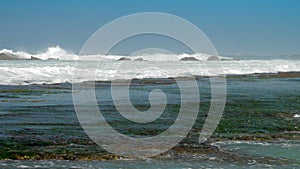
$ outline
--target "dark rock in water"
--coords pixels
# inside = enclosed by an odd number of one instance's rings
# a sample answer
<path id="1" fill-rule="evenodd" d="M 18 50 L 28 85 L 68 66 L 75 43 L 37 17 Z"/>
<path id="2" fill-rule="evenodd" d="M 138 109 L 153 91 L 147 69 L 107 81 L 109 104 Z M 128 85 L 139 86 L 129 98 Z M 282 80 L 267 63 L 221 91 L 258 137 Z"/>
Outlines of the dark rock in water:
<path id="1" fill-rule="evenodd" d="M 46 60 L 60 60 L 57 58 L 49 58 Z"/>
<path id="2" fill-rule="evenodd" d="M 134 59 L 134 61 L 147 61 L 142 58 L 136 58 L 138 59 Z"/>
<path id="3" fill-rule="evenodd" d="M 132 60 L 130 58 L 122 57 L 119 59 L 117 60 L 120 61 L 125 61 Z"/>
<path id="4" fill-rule="evenodd" d="M 199 60 L 193 57 L 183 57 L 185 58 L 181 58 L 180 61 L 199 61 Z"/>
<path id="5" fill-rule="evenodd" d="M 32 56 L 31 56 L 30 60 L 42 60 L 36 57 Z"/>
<path id="6" fill-rule="evenodd" d="M 24 60 L 26 59 L 21 58 L 16 55 L 7 53 L 0 53 L 0 60 Z"/>
<path id="7" fill-rule="evenodd" d="M 240 59 L 238 58 L 221 58 L 220 61 L 240 61 Z"/>
<path id="8" fill-rule="evenodd" d="M 219 61 L 220 60 L 219 57 L 215 56 L 211 56 L 206 60 L 209 61 Z"/>

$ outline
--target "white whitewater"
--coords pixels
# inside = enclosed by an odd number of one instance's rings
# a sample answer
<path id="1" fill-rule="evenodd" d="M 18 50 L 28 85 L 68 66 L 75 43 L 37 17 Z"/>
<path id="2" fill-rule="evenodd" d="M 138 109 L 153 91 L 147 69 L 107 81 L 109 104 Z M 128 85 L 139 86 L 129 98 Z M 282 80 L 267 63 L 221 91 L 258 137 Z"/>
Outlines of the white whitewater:
<path id="1" fill-rule="evenodd" d="M 294 60 L 280 59 L 272 60 L 268 59 L 252 60 L 235 60 L 231 58 L 219 56 L 220 61 L 206 61 L 211 55 L 203 54 L 183 54 L 179 55 L 161 54 L 157 54 L 133 56 L 102 55 L 84 56 L 73 54 L 57 46 L 49 48 L 45 53 L 32 54 L 24 52 L 16 52 L 6 49 L 0 50 L 0 53 L 6 53 L 15 55 L 19 57 L 28 59 L 32 56 L 43 60 L 27 60 L 5 61 L 0 61 L 0 84 L 5 85 L 19 85 L 51 83 L 80 82 L 95 80 L 106 80 L 140 78 L 161 78 L 185 76 L 196 75 L 211 76 L 215 76 L 219 74 L 234 75 L 238 75 L 260 73 L 266 73 L 289 72 L 300 71 L 300 60 Z M 216 62 L 221 63 L 224 72 L 216 72 L 212 73 L 207 71 L 207 67 L 214 69 L 214 66 L 218 66 Z M 198 61 L 178 61 L 183 58 L 192 58 L 197 58 Z M 117 61 L 122 58 L 129 58 L 129 61 Z M 72 76 L 79 71 L 80 75 Z M 60 59 L 58 60 L 47 60 L 49 59 Z M 76 66 L 78 62 L 80 66 Z"/>
<path id="2" fill-rule="evenodd" d="M 53 59 L 62 60 L 94 60 L 105 59 L 118 60 L 122 58 L 127 58 L 132 60 L 136 60 L 136 59 L 140 60 L 149 61 L 178 61 L 183 58 L 187 58 L 190 57 L 194 58 L 198 60 L 207 60 L 212 55 L 204 54 L 182 54 L 178 55 L 164 54 L 157 53 L 159 54 L 151 54 L 127 56 L 115 55 L 96 55 L 82 56 L 74 54 L 63 49 L 58 46 L 54 47 L 49 47 L 47 51 L 42 53 L 32 54 L 20 51 L 15 51 L 7 49 L 4 49 L 0 50 L 0 54 L 3 53 L 15 55 L 20 58 L 23 59 L 29 59 L 33 57 L 43 60 Z M 232 59 L 225 57 L 219 56 L 220 59 Z"/>

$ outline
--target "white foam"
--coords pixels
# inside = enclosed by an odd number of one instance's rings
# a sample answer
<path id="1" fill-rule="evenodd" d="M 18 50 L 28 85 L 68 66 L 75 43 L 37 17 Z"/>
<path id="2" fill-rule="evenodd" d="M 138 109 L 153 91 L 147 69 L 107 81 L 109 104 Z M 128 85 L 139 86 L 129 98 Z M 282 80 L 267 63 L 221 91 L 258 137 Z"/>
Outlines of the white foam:
<path id="1" fill-rule="evenodd" d="M 164 54 L 159 54 L 127 56 L 133 60 L 121 62 L 117 60 L 125 56 L 107 55 L 101 55 L 79 56 L 66 51 L 57 46 L 49 48 L 46 52 L 33 55 L 25 52 L 16 52 L 6 49 L 0 50 L 0 53 L 8 53 L 17 55 L 24 58 L 29 58 L 32 56 L 45 60 L 43 61 L 0 61 L 0 84 L 7 84 L 18 85 L 22 84 L 45 83 L 82 82 L 84 81 L 99 80 L 129 79 L 136 78 L 162 78 L 194 75 L 213 76 L 221 74 L 231 74 L 238 75 L 260 73 L 270 73 L 285 72 L 300 71 L 300 60 L 239 60 L 241 61 L 234 60 L 220 61 L 223 68 L 223 72 L 207 71 L 208 66 L 213 70 L 220 64 L 214 64 L 217 62 L 205 61 L 211 55 L 203 54 L 195 54 L 191 55 L 187 54 L 176 55 Z M 202 61 L 179 62 L 180 58 L 193 57 Z M 50 58 L 56 58 L 61 59 L 56 61 L 46 61 Z M 137 58 L 141 58 L 149 61 L 132 61 Z M 80 66 L 76 66 L 76 62 L 79 63 Z M 299 117 L 298 113 L 295 117 Z"/>
<path id="2" fill-rule="evenodd" d="M 76 61 L 24 61 L 13 62 L 15 61 L 0 61 L 0 84 L 21 84 L 44 83 L 83 82 L 81 81 L 102 80 L 127 79 L 136 78 L 162 78 L 194 75 L 213 76 L 224 73 L 225 74 L 233 74 L 237 75 L 259 73 L 270 73 L 296 71 L 300 71 L 300 61 L 284 61 L 280 60 L 266 61 L 226 61 L 222 62 L 224 72 L 208 72 L 206 67 L 213 67 L 213 62 L 208 61 L 196 62 L 187 62 L 182 66 L 182 62 L 173 62 L 151 61 L 147 62 L 143 61 L 130 61 L 122 62 L 114 60 L 104 60 L 100 62 L 90 61 L 77 61 L 81 65 L 76 67 Z M 206 66 L 203 66 L 204 62 Z M 76 76 L 72 76 L 76 73 Z M 300 115 L 294 115 L 297 117 Z"/>
<path id="3" fill-rule="evenodd" d="M 174 54 L 165 54 L 159 53 L 155 54 L 151 54 L 135 55 L 131 56 L 113 55 L 100 55 L 102 54 L 95 55 L 91 55 L 85 56 L 81 55 L 77 55 L 71 52 L 69 52 L 63 49 L 59 46 L 54 46 L 56 47 L 49 47 L 47 51 L 35 54 L 27 53 L 27 52 L 8 50 L 10 49 L 4 49 L 0 50 L 0 53 L 6 53 L 15 55 L 21 58 L 28 59 L 30 59 L 32 56 L 43 60 L 51 59 L 68 60 L 94 60 L 105 59 L 118 60 L 121 58 L 125 57 L 133 60 L 137 59 L 141 59 L 149 61 L 178 61 L 183 58 L 190 57 L 192 57 L 199 60 L 206 60 L 213 55 L 211 55 L 206 54 L 202 53 L 196 54 L 182 54 L 178 55 Z M 217 56 L 221 59 L 232 59 L 227 57 Z"/>
<path id="4" fill-rule="evenodd" d="M 49 47 L 47 51 L 46 52 L 36 53 L 38 54 L 33 54 L 21 51 L 15 51 L 7 49 L 4 49 L 0 50 L 0 53 L 6 53 L 15 55 L 20 58 L 26 59 L 30 59 L 32 56 L 43 60 L 52 59 L 69 60 L 74 60 L 78 59 L 78 55 L 73 54 L 61 48 L 59 47 L 61 46 L 56 46 L 54 47 Z"/>
<path id="5" fill-rule="evenodd" d="M 296 114 L 295 113 L 294 118 L 300 118 L 300 114 Z"/>

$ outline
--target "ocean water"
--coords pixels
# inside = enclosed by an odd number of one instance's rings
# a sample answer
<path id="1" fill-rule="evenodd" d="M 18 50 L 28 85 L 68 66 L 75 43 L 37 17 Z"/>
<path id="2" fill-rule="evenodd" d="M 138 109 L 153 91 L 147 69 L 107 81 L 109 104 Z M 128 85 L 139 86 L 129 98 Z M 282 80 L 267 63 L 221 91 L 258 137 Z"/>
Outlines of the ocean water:
<path id="1" fill-rule="evenodd" d="M 51 48 L 45 53 L 35 54 L 34 56 L 45 60 L 33 60 L 1 61 L 0 66 L 0 168 L 149 168 L 300 168 L 300 162 L 300 73 L 300 60 L 297 56 L 265 57 L 221 57 L 222 61 L 205 61 L 209 56 L 203 54 L 171 56 L 170 55 L 126 56 L 129 60 L 118 61 L 122 56 L 86 56 L 82 59 L 59 48 Z M 89 86 L 91 81 L 95 81 L 95 93 L 98 104 L 106 119 L 113 128 L 119 132 L 134 137 L 149 137 L 161 133 L 174 123 L 179 111 L 181 102 L 180 91 L 177 83 L 171 78 L 182 77 L 182 81 L 189 82 L 191 76 L 197 76 L 196 81 L 200 95 L 200 107 L 196 122 L 186 137 L 174 148 L 158 156 L 140 159 L 113 155 L 95 144 L 82 129 L 77 118 L 72 97 L 72 83 L 80 84 Z M 140 111 L 145 111 L 150 108 L 149 93 L 155 89 L 163 91 L 167 99 L 166 109 L 160 118 L 150 124 L 136 124 L 121 116 L 116 109 L 111 93 L 111 81 L 118 81 L 120 89 L 124 84 L 122 80 L 135 78 L 129 86 L 131 103 Z M 226 74 L 226 85 L 227 93 L 226 104 L 222 118 L 215 132 L 207 142 L 199 144 L 198 139 L 210 106 L 211 92 L 211 82 L 209 76 L 215 77 Z M 2 52 L 17 54 L 28 59 L 32 54 L 2 50 Z M 178 61 L 186 57 L 194 57 L 200 61 Z M 49 58 L 58 58 L 61 60 L 46 60 Z M 221 72 L 212 70 L 220 70 L 219 64 L 223 67 Z"/>

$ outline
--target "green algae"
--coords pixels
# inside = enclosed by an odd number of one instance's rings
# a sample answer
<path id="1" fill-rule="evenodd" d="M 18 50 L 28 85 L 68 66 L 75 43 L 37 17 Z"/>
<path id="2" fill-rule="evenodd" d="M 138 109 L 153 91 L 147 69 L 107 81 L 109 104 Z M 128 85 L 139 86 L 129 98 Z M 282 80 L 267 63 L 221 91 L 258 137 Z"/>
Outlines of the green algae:
<path id="1" fill-rule="evenodd" d="M 41 102 L 45 102 L 45 100 L 41 100 L 31 99 L 22 100 L 24 99 L 16 100 L 11 100 L 3 99 L 5 100 L 0 100 L 2 102 L 21 102 L 19 103 L 25 102 L 34 103 Z"/>
<path id="2" fill-rule="evenodd" d="M 34 91 L 35 90 L 27 89 L 8 89 L 6 90 L 0 90 L 0 93 L 33 93 Z"/>
<path id="3" fill-rule="evenodd" d="M 11 96 L 16 96 L 16 98 L 9 98 L 1 97 L 2 104 L 11 103 L 11 107 L 7 106 L 4 110 L 11 113 L 8 115 L 0 115 L 2 122 L 8 119 L 15 123 L 6 122 L 1 132 L 9 137 L 0 137 L 0 159 L 19 159 L 23 160 L 32 159 L 47 159 L 86 160 L 105 160 L 123 158 L 109 153 L 102 149 L 90 140 L 81 127 L 76 117 L 76 113 L 72 104 L 63 102 L 57 103 L 47 99 L 49 93 L 57 96 L 58 99 L 62 94 L 71 96 L 71 89 L 52 89 L 49 86 L 44 88 L 30 89 L 12 89 L 2 90 L 4 94 Z M 290 92 L 283 90 L 279 90 L 272 96 L 267 96 L 263 93 L 256 94 L 230 90 L 227 96 L 227 101 L 223 116 L 215 132 L 208 142 L 231 140 L 245 140 L 266 141 L 282 139 L 299 139 L 300 120 L 292 117 L 296 114 L 299 114 L 300 104 L 300 93 L 296 92 Z M 168 128 L 174 121 L 180 108 L 179 104 L 173 103 L 168 105 L 163 115 L 152 124 L 141 125 L 135 124 L 117 115 L 117 111 L 110 105 L 102 105 L 101 110 L 109 124 L 121 133 L 134 137 L 149 137 L 160 133 Z M 203 124 L 206 119 L 210 105 L 210 95 L 209 91 L 203 90 L 201 94 L 200 110 L 196 122 L 194 126 L 184 140 L 175 148 L 170 151 L 180 154 L 191 153 L 213 153 L 218 151 L 212 147 L 195 149 L 191 148 L 198 144 L 198 138 L 202 128 Z M 45 99 L 36 98 L 29 100 L 28 105 L 16 106 L 13 104 L 19 102 L 28 103 L 22 98 L 24 94 L 44 96 Z M 139 110 L 144 111 L 149 108 L 149 103 L 133 104 Z M 151 84 L 145 84 L 132 86 L 132 90 L 143 91 L 141 88 Z M 249 83 L 256 82 L 255 78 L 250 80 L 242 79 L 242 83 Z M 34 119 L 40 118 L 46 121 L 40 121 L 32 122 L 30 116 Z M 28 116 L 29 121 L 19 121 Z M 178 93 L 171 90 L 167 91 L 172 94 Z M 36 104 L 30 104 L 32 101 L 36 99 Z"/>

